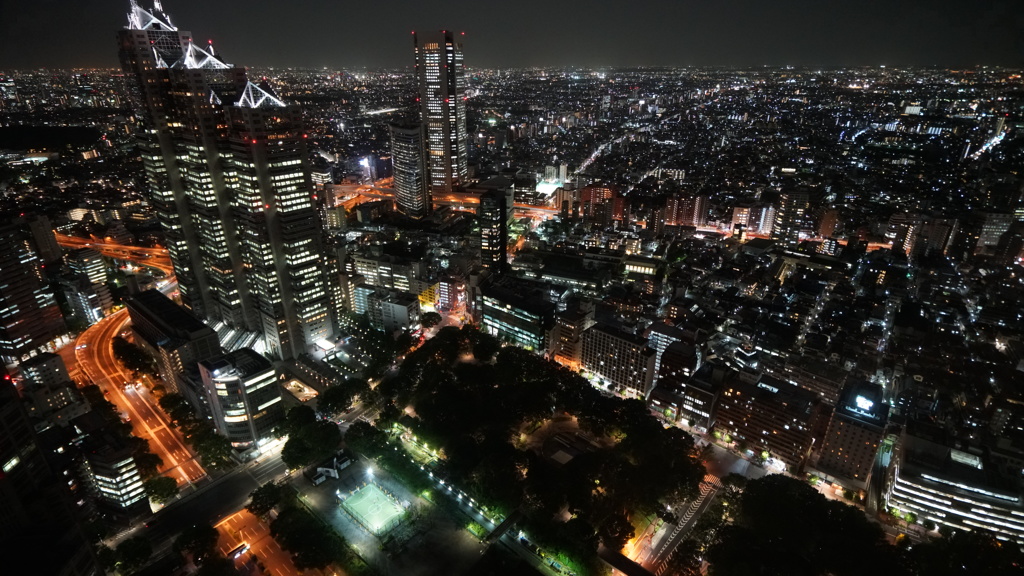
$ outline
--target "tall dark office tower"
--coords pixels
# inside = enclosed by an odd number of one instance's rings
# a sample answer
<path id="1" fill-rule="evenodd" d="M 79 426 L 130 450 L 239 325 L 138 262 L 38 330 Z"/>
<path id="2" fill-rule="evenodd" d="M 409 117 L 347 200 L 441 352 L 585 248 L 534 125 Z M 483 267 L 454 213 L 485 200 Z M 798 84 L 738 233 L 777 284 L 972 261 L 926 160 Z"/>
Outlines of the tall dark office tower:
<path id="1" fill-rule="evenodd" d="M 496 272 L 504 272 L 507 268 L 508 246 L 508 226 L 513 207 L 513 194 L 511 188 L 507 189 L 496 188 L 487 190 L 481 194 L 478 214 L 481 237 L 481 257 L 482 265 Z"/>
<path id="2" fill-rule="evenodd" d="M 33 238 L 34 246 L 38 256 L 45 262 L 53 262 L 61 258 L 63 253 L 59 245 L 56 240 L 53 228 L 48 217 L 37 215 L 28 218 L 27 223 L 30 232 Z"/>
<path id="3" fill-rule="evenodd" d="M 128 28 L 119 33 L 121 66 L 133 80 L 142 113 L 139 140 L 154 205 L 163 228 L 184 304 L 200 317 L 212 323 L 220 321 L 233 328 L 261 332 L 267 353 L 275 358 L 291 358 L 333 334 L 318 212 L 315 206 L 300 109 L 277 98 L 266 84 L 248 82 L 244 69 L 221 62 L 211 46 L 205 50 L 192 42 L 190 34 L 176 29 L 157 1 L 149 12 L 132 0 Z"/>
<path id="4" fill-rule="evenodd" d="M 0 311 L 0 359 L 5 363 L 13 363 L 30 353 L 43 347 L 60 334 L 64 327 L 63 319 L 52 292 L 44 281 L 41 262 L 32 247 L 29 234 L 20 225 L 11 225 L 0 228 Z"/>
<path id="5" fill-rule="evenodd" d="M 429 185 L 432 193 L 447 192 L 464 183 L 467 173 L 467 142 L 465 108 L 465 93 L 466 87 L 462 43 L 454 41 L 454 34 L 449 31 L 442 31 L 422 41 L 417 34 L 413 35 L 416 60 L 416 71 L 422 122 L 426 129 L 427 153 L 430 175 Z"/>
<path id="6" fill-rule="evenodd" d="M 780 241 L 787 249 L 796 249 L 799 244 L 799 232 L 804 227 L 809 204 L 809 197 L 807 193 L 802 191 L 793 191 L 780 194 L 779 206 L 776 212 L 774 226 L 772 231 L 771 238 Z"/>
<path id="7" fill-rule="evenodd" d="M 419 123 L 404 125 L 390 125 L 391 147 L 395 191 L 398 210 L 410 217 L 420 218 L 428 214 L 430 209 L 429 181 L 427 171 L 427 158 L 423 125 Z"/>
<path id="8" fill-rule="evenodd" d="M 64 480 L 57 477 L 46 460 L 24 406 L 6 371 L 0 365 L 0 553 L 4 557 L 5 573 L 29 573 L 65 576 L 84 576 L 98 573 L 95 559 L 78 521 Z M 17 566 L 32 565 L 31 570 L 18 571 Z"/>

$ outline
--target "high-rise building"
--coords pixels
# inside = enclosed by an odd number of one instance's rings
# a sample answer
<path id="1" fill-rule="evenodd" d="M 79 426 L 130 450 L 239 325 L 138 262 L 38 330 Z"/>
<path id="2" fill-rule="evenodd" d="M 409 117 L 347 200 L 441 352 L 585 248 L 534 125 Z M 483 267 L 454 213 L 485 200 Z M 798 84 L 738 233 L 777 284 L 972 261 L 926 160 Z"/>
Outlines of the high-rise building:
<path id="1" fill-rule="evenodd" d="M 426 142 L 423 124 L 415 123 L 407 125 L 390 125 L 391 146 L 396 203 L 399 211 L 413 218 L 421 218 L 430 212 L 430 182 L 427 170 Z"/>
<path id="2" fill-rule="evenodd" d="M 478 211 L 481 239 L 481 257 L 482 265 L 496 272 L 504 272 L 508 266 L 508 243 L 509 239 L 508 230 L 514 207 L 513 193 L 511 189 L 496 189 L 487 190 L 481 195 Z"/>
<path id="3" fill-rule="evenodd" d="M 551 353 L 559 361 L 574 366 L 580 364 L 582 357 L 582 335 L 594 322 L 594 311 L 592 306 L 587 308 L 577 308 L 560 312 L 556 316 L 556 328 L 551 347 Z"/>
<path id="4" fill-rule="evenodd" d="M 74 317 L 90 325 L 98 322 L 114 304 L 107 284 L 93 284 L 84 276 L 69 275 L 61 277 L 59 281 L 66 300 Z"/>
<path id="5" fill-rule="evenodd" d="M 862 381 L 847 385 L 832 415 L 828 429 L 823 440 L 817 468 L 826 474 L 835 475 L 841 484 L 857 489 L 866 489 L 880 444 L 884 435 L 888 416 L 888 405 L 884 403 L 884 393 L 880 385 Z"/>
<path id="6" fill-rule="evenodd" d="M 358 313 L 367 314 L 371 327 L 390 333 L 401 331 L 414 330 L 420 326 L 420 303 L 418 297 L 411 293 L 383 288 L 375 288 L 366 284 L 362 284 L 355 287 L 354 292 L 354 310 Z"/>
<path id="7" fill-rule="evenodd" d="M 266 82 L 256 85 L 248 80 L 244 69 L 221 62 L 211 46 L 203 49 L 192 42 L 190 33 L 178 30 L 156 1 L 153 10 L 145 10 L 132 0 L 128 28 L 119 33 L 121 68 L 133 82 L 140 115 L 139 142 L 154 208 L 163 229 L 184 305 L 205 320 L 262 334 L 267 353 L 278 358 L 293 358 L 333 333 L 319 219 L 314 200 L 300 108 L 277 99 Z"/>
<path id="8" fill-rule="evenodd" d="M 610 386 L 632 397 L 646 399 L 650 392 L 654 382 L 656 353 L 649 345 L 648 339 L 630 334 L 609 325 L 597 324 L 582 334 L 582 367 Z"/>
<path id="9" fill-rule="evenodd" d="M 655 351 L 654 384 L 658 382 L 661 372 L 661 364 L 664 353 L 673 343 L 682 341 L 688 343 L 693 352 L 693 360 L 695 364 L 685 376 L 689 376 L 699 368 L 703 356 L 696 342 L 696 334 L 692 331 L 687 331 L 682 328 L 670 325 L 664 322 L 658 322 L 651 325 L 648 331 L 649 346 Z"/>
<path id="10" fill-rule="evenodd" d="M 771 456 L 779 459 L 791 466 L 800 466 L 806 458 L 814 442 L 814 432 L 822 411 L 821 403 L 814 394 L 783 381 L 750 373 L 740 373 L 738 377 L 724 383 L 717 405 L 716 427 L 736 439 L 744 441 L 755 451 L 768 451 Z"/>
<path id="11" fill-rule="evenodd" d="M 73 273 L 86 277 L 92 284 L 102 284 L 107 281 L 106 264 L 102 255 L 94 249 L 88 248 L 82 248 L 71 251 L 67 256 L 67 264 Z"/>
<path id="12" fill-rule="evenodd" d="M 704 226 L 706 223 L 708 207 L 708 199 L 704 196 L 683 195 L 670 197 L 666 202 L 665 213 L 665 224 L 675 226 Z"/>
<path id="13" fill-rule="evenodd" d="M 32 352 L 46 346 L 65 328 L 59 308 L 43 277 L 41 263 L 30 243 L 29 236 L 20 226 L 11 225 L 0 228 L 0 310 L 4 311 L 0 316 L 0 359 L 7 363 L 15 362 Z"/>
<path id="14" fill-rule="evenodd" d="M 39 215 L 28 218 L 27 222 L 34 244 L 37 253 L 43 262 L 53 262 L 61 258 L 62 254 L 62 250 L 56 240 L 53 228 L 48 218 L 44 216 Z"/>
<path id="15" fill-rule="evenodd" d="M 557 306 L 548 299 L 541 283 L 509 276 L 500 276 L 485 284 L 480 288 L 481 298 L 481 329 L 487 333 L 526 349 L 541 353 L 546 352 L 551 348 L 552 330 L 555 325 L 554 316 Z"/>
<path id="16" fill-rule="evenodd" d="M 33 573 L 61 576 L 84 576 L 97 574 L 96 561 L 76 515 L 65 482 L 53 470 L 47 461 L 22 402 L 6 371 L 0 366 L 0 552 L 9 563 L 17 559 L 31 559 Z"/>
<path id="17" fill-rule="evenodd" d="M 683 422 L 692 427 L 705 432 L 714 428 L 718 397 L 721 391 L 723 379 L 730 373 L 729 369 L 721 365 L 705 364 L 695 371 L 698 359 L 695 348 L 681 340 L 670 345 L 663 355 L 657 384 L 650 394 L 649 400 L 651 408 L 669 422 Z"/>
<path id="18" fill-rule="evenodd" d="M 187 310 L 179 306 L 158 290 L 146 290 L 128 301 L 127 308 L 131 319 L 135 342 L 151 353 L 157 360 L 158 369 L 164 382 L 174 390 L 178 389 L 182 376 L 198 362 L 218 356 L 221 352 L 218 336 L 214 330 L 200 321 Z"/>
<path id="19" fill-rule="evenodd" d="M 22 378 L 32 383 L 40 386 L 55 387 L 71 381 L 66 365 L 61 356 L 57 354 L 46 352 L 37 355 L 19 364 Z"/>
<path id="20" fill-rule="evenodd" d="M 199 363 L 199 372 L 216 428 L 237 447 L 248 447 L 271 436 L 273 428 L 284 418 L 285 412 L 275 370 L 270 362 L 250 349 L 243 348 L 227 354 Z"/>
<path id="21" fill-rule="evenodd" d="M 914 513 L 921 522 L 927 521 L 956 530 L 979 531 L 1019 544 L 1024 543 L 1024 497 L 1019 486 L 1019 466 L 1016 472 L 1017 478 L 1008 478 L 999 474 L 991 455 L 968 450 L 951 440 L 945 430 L 930 424 L 915 422 L 905 427 L 892 453 L 892 462 L 888 469 L 883 495 L 886 508 L 894 508 L 903 513 Z"/>
<path id="22" fill-rule="evenodd" d="M 809 197 L 807 193 L 802 191 L 791 191 L 780 194 L 779 206 L 775 214 L 775 220 L 771 235 L 772 239 L 779 240 L 786 249 L 796 249 L 800 243 L 799 233 L 806 224 L 806 219 L 809 202 Z"/>
<path id="23" fill-rule="evenodd" d="M 450 31 L 443 31 L 423 38 L 413 33 L 416 72 L 422 123 L 425 127 L 431 192 L 447 192 L 464 183 L 468 172 L 465 93 L 466 85 L 462 42 L 455 42 L 455 35 Z"/>

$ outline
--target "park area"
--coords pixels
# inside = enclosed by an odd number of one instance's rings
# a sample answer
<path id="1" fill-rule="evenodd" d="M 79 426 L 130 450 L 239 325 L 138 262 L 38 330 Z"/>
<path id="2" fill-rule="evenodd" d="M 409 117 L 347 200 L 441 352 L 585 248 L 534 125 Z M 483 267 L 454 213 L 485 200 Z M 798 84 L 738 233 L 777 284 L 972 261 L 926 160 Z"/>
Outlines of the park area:
<path id="1" fill-rule="evenodd" d="M 342 500 L 342 507 L 358 522 L 372 533 L 379 536 L 400 522 L 404 513 L 403 507 L 391 496 L 376 484 L 371 482 L 355 490 L 347 497 Z"/>

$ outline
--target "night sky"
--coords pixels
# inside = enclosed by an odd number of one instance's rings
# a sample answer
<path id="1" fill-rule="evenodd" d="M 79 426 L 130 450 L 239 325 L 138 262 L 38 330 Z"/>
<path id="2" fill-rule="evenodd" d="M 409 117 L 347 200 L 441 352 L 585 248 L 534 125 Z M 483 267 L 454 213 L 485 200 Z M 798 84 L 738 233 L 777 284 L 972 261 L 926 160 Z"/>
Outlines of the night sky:
<path id="1" fill-rule="evenodd" d="M 981 64 L 1024 66 L 1024 3 L 1019 0 L 629 0 L 514 0 L 399 0 L 165 0 L 164 7 L 179 28 L 192 31 L 197 40 L 212 39 L 226 61 L 245 66 L 324 66 L 342 68 L 410 66 L 412 61 L 410 31 L 448 28 L 465 32 L 466 62 L 471 67 L 688 65 L 920 65 L 963 66 Z M 0 68 L 117 66 L 114 32 L 125 25 L 128 0 L 0 0 Z M 145 8 L 153 0 L 139 0 Z"/>

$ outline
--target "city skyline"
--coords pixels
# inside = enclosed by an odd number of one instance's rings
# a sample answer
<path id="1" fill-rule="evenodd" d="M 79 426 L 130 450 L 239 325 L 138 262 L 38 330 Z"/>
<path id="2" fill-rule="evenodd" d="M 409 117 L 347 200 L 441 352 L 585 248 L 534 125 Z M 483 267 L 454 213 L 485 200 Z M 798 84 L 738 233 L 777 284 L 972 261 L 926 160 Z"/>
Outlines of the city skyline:
<path id="1" fill-rule="evenodd" d="M 1024 67 L 837 67 L 621 67 L 629 59 L 719 56 L 816 59 L 924 54 L 947 59 L 1017 51 L 1020 17 L 1000 1 L 978 10 L 956 0 L 915 8 L 911 2 L 760 5 L 746 0 L 698 6 L 640 3 L 330 6 L 320 0 L 278 3 L 118 0 L 128 17 L 81 2 L 63 8 L 44 0 L 49 25 L 16 24 L 88 59 L 96 35 L 121 68 L 0 70 L 0 437 L 0 550 L 11 573 L 62 576 L 378 574 L 488 576 L 748 576 L 752 574 L 922 576 L 1022 574 L 1024 551 Z M 275 60 L 355 57 L 387 63 L 392 49 L 403 54 L 400 69 L 279 68 Z M 580 56 L 600 67 L 489 68 L 492 62 Z M 26 40 L 19 55 L 57 56 Z"/>
<path id="2" fill-rule="evenodd" d="M 177 21 L 190 23 L 198 39 L 229 47 L 228 60 L 277 67 L 413 68 L 401 37 L 411 32 L 446 28 L 465 32 L 473 47 L 473 68 L 552 66 L 606 67 L 627 66 L 735 66 L 784 65 L 821 67 L 934 65 L 938 66 L 1019 65 L 1024 43 L 1016 32 L 1024 23 L 1011 0 L 992 1 L 982 9 L 964 0 L 931 1 L 925 9 L 908 0 L 865 6 L 860 3 L 816 3 L 800 0 L 780 6 L 744 0 L 716 6 L 658 2 L 637 10 L 614 3 L 549 5 L 531 1 L 517 5 L 517 13 L 539 15 L 511 22 L 501 8 L 461 2 L 442 12 L 421 4 L 401 2 L 380 18 L 375 5 L 353 5 L 343 10 L 321 0 L 306 1 L 285 12 L 263 0 L 241 4 L 227 2 L 209 6 L 186 0 L 166 6 Z M 109 29 L 110 21 L 124 22 L 119 3 L 72 3 L 55 8 L 52 2 L 7 1 L 4 12 L 15 15 L 0 22 L 0 69 L 48 67 L 116 67 L 116 62 L 105 48 L 106 36 L 81 33 L 91 29 Z M 74 39 L 74 51 L 54 38 Z"/>

